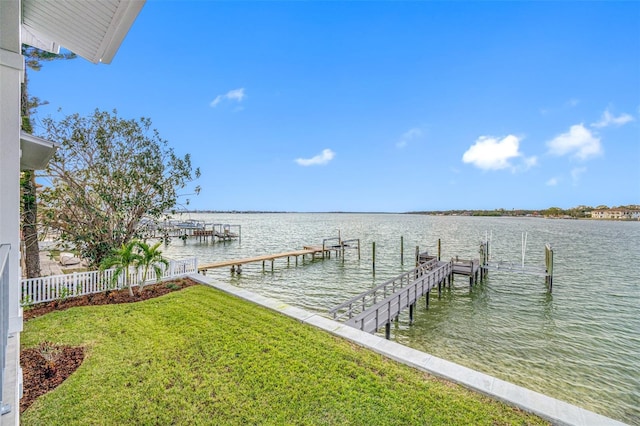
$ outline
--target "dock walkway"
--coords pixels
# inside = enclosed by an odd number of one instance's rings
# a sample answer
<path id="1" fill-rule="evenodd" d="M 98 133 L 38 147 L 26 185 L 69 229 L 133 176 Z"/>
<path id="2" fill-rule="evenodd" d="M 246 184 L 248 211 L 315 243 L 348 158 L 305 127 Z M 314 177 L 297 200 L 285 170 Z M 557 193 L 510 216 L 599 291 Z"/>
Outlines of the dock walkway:
<path id="1" fill-rule="evenodd" d="M 392 279 L 341 304 L 329 311 L 334 320 L 346 319 L 345 324 L 357 329 L 371 333 L 375 332 L 385 326 L 385 336 L 389 339 L 391 322 L 400 315 L 403 309 L 409 308 L 410 321 L 412 321 L 416 302 L 421 296 L 426 296 L 426 303 L 428 308 L 430 291 L 437 287 L 440 293 L 446 282 L 451 283 L 453 272 L 453 262 L 442 262 L 432 258 L 429 262 L 422 263 L 415 268 Z"/>
<path id="2" fill-rule="evenodd" d="M 470 286 L 478 282 L 481 277 L 482 267 L 481 263 L 479 259 L 460 259 L 458 257 L 451 259 L 452 265 L 452 275 L 462 275 L 468 277 Z M 418 255 L 418 263 L 422 264 L 435 260 L 433 259 L 439 260 L 439 256 L 431 256 L 426 252 Z"/>
<path id="3" fill-rule="evenodd" d="M 289 261 L 291 257 L 295 257 L 297 265 L 299 255 L 300 256 L 304 257 L 311 254 L 313 260 L 317 254 L 322 254 L 322 248 L 306 246 L 301 250 L 291 251 L 287 252 L 257 256 L 239 259 L 235 259 L 199 265 L 197 270 L 200 272 L 206 272 L 206 270 L 227 267 L 232 267 L 232 271 L 241 270 L 240 266 L 250 263 L 263 262 L 263 268 L 264 266 L 264 262 L 268 261 L 272 261 L 272 270 L 273 268 L 273 261 L 277 259 L 285 258 Z"/>
<path id="4" fill-rule="evenodd" d="M 241 273 L 243 265 L 251 263 L 262 262 L 262 268 L 264 272 L 266 261 L 271 261 L 271 269 L 273 272 L 274 266 L 274 261 L 277 259 L 287 258 L 288 264 L 291 257 L 294 257 L 296 265 L 298 264 L 298 258 L 302 257 L 303 261 L 309 254 L 314 261 L 318 256 L 322 258 L 329 257 L 333 251 L 338 257 L 340 254 L 344 255 L 345 249 L 356 249 L 360 254 L 359 243 L 359 239 L 347 240 L 339 240 L 337 244 L 327 245 L 326 242 L 334 239 L 332 238 L 323 240 L 322 246 L 312 246 L 314 245 L 303 246 L 304 249 L 274 254 L 269 254 L 239 259 L 235 259 L 198 265 L 198 271 L 206 274 L 206 270 L 227 267 L 231 267 L 231 273 Z"/>

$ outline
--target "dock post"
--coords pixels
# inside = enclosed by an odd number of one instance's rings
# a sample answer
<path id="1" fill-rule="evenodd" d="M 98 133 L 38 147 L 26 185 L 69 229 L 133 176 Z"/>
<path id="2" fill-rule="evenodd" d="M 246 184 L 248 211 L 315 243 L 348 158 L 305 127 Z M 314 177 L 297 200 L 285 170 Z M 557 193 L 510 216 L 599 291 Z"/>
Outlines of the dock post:
<path id="1" fill-rule="evenodd" d="M 411 303 L 413 304 L 409 305 L 409 323 L 412 324 L 413 324 L 414 320 L 414 315 L 415 303 Z"/>
<path id="2" fill-rule="evenodd" d="M 296 254 L 295 259 L 295 263 L 297 267 L 298 265 L 298 257 Z"/>
<path id="3" fill-rule="evenodd" d="M 376 245 L 375 240 L 372 244 L 372 267 L 373 273 L 375 276 L 375 263 L 376 249 Z"/>
<path id="4" fill-rule="evenodd" d="M 264 274 L 265 270 L 265 260 L 263 260 L 262 263 L 262 271 Z"/>
<path id="5" fill-rule="evenodd" d="M 545 249 L 545 261 L 546 275 L 545 280 L 548 287 L 548 292 L 552 294 L 553 282 L 553 250 L 550 245 L 551 244 L 546 244 Z"/>
<path id="6" fill-rule="evenodd" d="M 437 260 L 440 261 L 441 259 L 441 239 L 438 239 L 437 248 Z"/>
<path id="7" fill-rule="evenodd" d="M 429 309 L 429 301 L 430 295 L 430 291 L 429 289 L 426 293 L 426 309 Z"/>
<path id="8" fill-rule="evenodd" d="M 401 265 L 405 264 L 404 263 L 403 259 L 404 255 L 404 241 L 403 236 L 401 236 L 400 241 L 400 255 Z"/>
<path id="9" fill-rule="evenodd" d="M 358 246 L 357 248 L 358 256 L 358 260 L 362 259 L 361 258 L 360 243 L 360 239 L 358 239 L 357 242 Z"/>
<path id="10" fill-rule="evenodd" d="M 275 271 L 274 270 L 274 259 L 271 259 L 271 272 Z"/>
<path id="11" fill-rule="evenodd" d="M 419 246 L 416 246 L 415 255 L 415 265 L 416 267 L 419 266 L 419 256 L 420 254 L 419 250 Z"/>
<path id="12" fill-rule="evenodd" d="M 390 321 L 389 323 L 388 321 L 385 326 L 385 337 L 388 341 L 390 339 L 391 325 Z"/>

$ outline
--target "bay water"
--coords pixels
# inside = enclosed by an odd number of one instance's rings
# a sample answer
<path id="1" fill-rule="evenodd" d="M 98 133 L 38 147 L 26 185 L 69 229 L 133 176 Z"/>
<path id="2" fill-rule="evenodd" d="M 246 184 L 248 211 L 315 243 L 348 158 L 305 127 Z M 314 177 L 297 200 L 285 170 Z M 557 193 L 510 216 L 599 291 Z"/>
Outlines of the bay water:
<path id="1" fill-rule="evenodd" d="M 555 252 L 553 294 L 548 294 L 543 277 L 491 271 L 487 280 L 471 288 L 466 277 L 458 277 L 441 298 L 432 293 L 428 311 L 423 299 L 410 326 L 407 312 L 392 325 L 391 340 L 631 424 L 640 424 L 640 222 L 621 222 L 532 218 L 446 216 L 396 214 L 316 213 L 267 213 L 225 214 L 186 213 L 180 218 L 241 226 L 241 239 L 226 243 L 173 239 L 163 250 L 167 257 L 177 259 L 197 256 L 199 264 L 297 250 L 306 245 L 321 245 L 324 238 L 360 239 L 360 258 L 355 250 L 347 250 L 342 258 L 308 260 L 275 260 L 273 272 L 269 261 L 264 273 L 260 262 L 243 266 L 242 275 L 232 274 L 228 268 L 207 271 L 208 276 L 326 316 L 330 308 L 415 266 L 415 250 L 437 254 L 437 240 L 441 239 L 441 258 L 477 258 L 480 241 L 490 236 L 492 260 L 522 262 L 523 232 L 526 236 L 525 265 L 544 266 L 544 245 L 550 242 Z M 375 272 L 372 266 L 375 241 Z M 401 257 L 401 236 L 404 250 Z"/>

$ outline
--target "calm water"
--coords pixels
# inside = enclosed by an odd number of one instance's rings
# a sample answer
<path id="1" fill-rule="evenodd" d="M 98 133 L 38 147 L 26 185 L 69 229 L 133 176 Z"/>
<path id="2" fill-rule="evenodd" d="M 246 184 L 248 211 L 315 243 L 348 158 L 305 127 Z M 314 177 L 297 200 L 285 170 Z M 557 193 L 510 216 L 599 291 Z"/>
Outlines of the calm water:
<path id="1" fill-rule="evenodd" d="M 339 231 L 343 239 L 360 238 L 362 248 L 360 261 L 355 251 L 347 252 L 344 259 L 308 261 L 296 267 L 294 261 L 276 260 L 274 272 L 263 272 L 261 263 L 244 266 L 242 276 L 231 276 L 229 269 L 209 271 L 208 276 L 323 314 L 339 303 L 412 267 L 416 246 L 436 254 L 438 238 L 442 240 L 442 257 L 478 258 L 478 245 L 488 231 L 492 234 L 492 259 L 521 262 L 521 234 L 528 232 L 526 264 L 544 265 L 544 243 L 550 242 L 555 250 L 554 294 L 547 294 L 543 277 L 491 272 L 487 281 L 470 291 L 466 279 L 459 276 L 451 291 L 445 292 L 440 300 L 432 297 L 429 310 L 418 308 L 414 325 L 408 326 L 408 317 L 401 317 L 392 330 L 392 338 L 398 342 L 631 424 L 640 424 L 640 222 L 573 221 L 524 218 L 435 217 L 430 216 L 382 214 L 191 214 L 182 217 L 242 225 L 242 240 L 224 244 L 174 240 L 165 250 L 167 257 L 178 258 L 197 256 L 200 263 L 289 251 L 307 245 L 320 245 L 323 238 L 337 237 Z M 372 273 L 372 244 L 376 241 L 376 272 Z M 404 267 L 400 262 L 400 236 L 404 238 Z"/>

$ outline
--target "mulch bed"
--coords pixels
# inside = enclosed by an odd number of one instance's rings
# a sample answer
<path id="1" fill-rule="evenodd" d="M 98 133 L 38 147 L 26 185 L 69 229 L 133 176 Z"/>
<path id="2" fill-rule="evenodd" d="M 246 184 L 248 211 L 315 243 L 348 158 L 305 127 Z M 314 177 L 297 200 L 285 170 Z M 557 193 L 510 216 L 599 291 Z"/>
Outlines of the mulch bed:
<path id="1" fill-rule="evenodd" d="M 20 350 L 20 363 L 23 370 L 23 396 L 20 402 L 20 413 L 24 412 L 38 397 L 56 388 L 80 366 L 84 358 L 84 348 L 55 345 L 45 342 L 39 347 Z M 24 321 L 54 311 L 63 310 L 73 307 L 137 302 L 153 298 L 197 284 L 198 283 L 186 278 L 156 284 L 146 285 L 140 295 L 134 287 L 134 297 L 130 297 L 128 289 L 117 290 L 71 298 L 59 301 L 37 304 L 24 311 Z M 53 351 L 55 355 L 47 362 L 45 356 Z"/>
<path id="2" fill-rule="evenodd" d="M 144 286 L 142 293 L 139 293 L 137 287 L 133 287 L 134 297 L 130 297 L 128 289 L 114 290 L 76 297 L 72 297 L 62 300 L 36 304 L 24 310 L 23 317 L 25 321 L 54 311 L 64 310 L 72 307 L 83 306 L 89 306 L 137 302 L 161 296 L 170 292 L 182 289 L 197 284 L 197 283 L 187 278 L 173 280 L 155 284 L 149 284 Z"/>
<path id="3" fill-rule="evenodd" d="M 38 397 L 54 389 L 59 385 L 79 367 L 84 358 L 84 349 L 81 347 L 55 346 L 61 352 L 53 367 L 49 366 L 40 352 L 39 348 L 31 348 L 22 350 L 20 354 L 20 363 L 23 369 L 23 396 L 20 402 L 20 413 L 24 412 L 35 400 Z"/>

